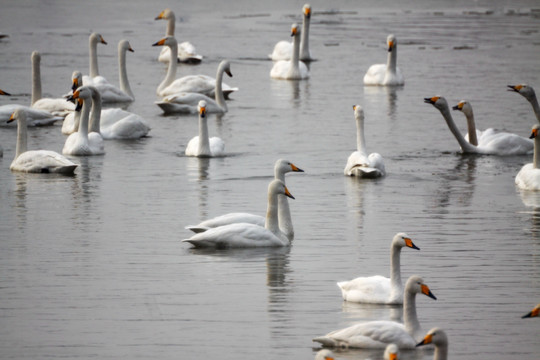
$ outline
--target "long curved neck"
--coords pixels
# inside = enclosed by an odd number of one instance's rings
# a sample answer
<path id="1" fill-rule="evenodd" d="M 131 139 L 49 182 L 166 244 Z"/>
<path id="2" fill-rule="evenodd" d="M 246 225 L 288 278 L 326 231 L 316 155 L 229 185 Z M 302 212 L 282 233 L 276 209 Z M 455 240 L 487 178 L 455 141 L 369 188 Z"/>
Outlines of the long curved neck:
<path id="1" fill-rule="evenodd" d="M 448 349 L 448 345 L 446 344 L 441 344 L 443 345 L 439 345 L 435 346 L 435 350 L 433 359 L 436 360 L 447 360 Z"/>
<path id="2" fill-rule="evenodd" d="M 88 139 L 88 126 L 90 110 L 92 105 L 90 99 L 85 99 L 83 103 L 79 125 L 78 132 L 83 138 Z"/>
<path id="3" fill-rule="evenodd" d="M 527 99 L 531 104 L 536 117 L 538 122 L 540 123 L 540 106 L 537 99 L 536 94 L 533 94 L 530 98 Z"/>
<path id="4" fill-rule="evenodd" d="M 477 146 L 478 144 L 475 122 L 474 117 L 472 110 L 469 110 L 471 111 L 465 113 L 466 119 L 467 119 L 468 133 L 469 143 L 472 145 Z"/>
<path id="5" fill-rule="evenodd" d="M 278 200 L 277 202 L 278 195 L 269 191 L 268 198 L 267 212 L 266 216 L 265 227 L 272 232 L 276 233 L 280 231 L 279 227 L 278 212 Z"/>
<path id="6" fill-rule="evenodd" d="M 16 154 L 15 159 L 20 155 L 25 152 L 27 151 L 27 123 L 25 115 L 21 116 L 17 119 L 17 133 Z"/>
<path id="7" fill-rule="evenodd" d="M 400 268 L 400 259 L 401 247 L 397 246 L 391 246 L 391 270 L 390 274 L 391 288 L 394 289 L 399 289 L 400 293 L 402 290 L 402 284 Z"/>
<path id="8" fill-rule="evenodd" d="M 102 105 L 101 96 L 97 90 L 92 91 L 92 101 L 91 114 L 89 126 L 89 132 L 93 132 L 100 133 L 100 124 Z"/>
<path id="9" fill-rule="evenodd" d="M 533 167 L 537 169 L 540 168 L 540 136 L 536 136 L 534 140 L 534 148 L 533 163 Z"/>
<path id="10" fill-rule="evenodd" d="M 457 127 L 452 117 L 448 106 L 446 106 L 442 109 L 440 111 L 444 118 L 450 130 L 453 134 L 461 147 L 463 152 L 467 152 L 472 153 L 477 152 L 476 147 L 467 142 Z"/>
<path id="11" fill-rule="evenodd" d="M 126 52 L 127 52 L 125 47 L 119 47 L 118 52 L 119 77 L 119 82 L 121 90 L 133 98 L 135 97 L 131 89 L 128 78 L 127 74 L 126 61 Z"/>
<path id="12" fill-rule="evenodd" d="M 206 116 L 202 117 L 204 116 L 199 115 L 199 136 L 198 151 L 199 155 L 204 155 L 209 156 L 211 155 L 208 130 L 207 121 L 207 120 Z"/>
<path id="13" fill-rule="evenodd" d="M 175 24 L 176 20 L 175 15 L 171 13 L 168 19 L 167 24 L 166 32 L 166 36 L 174 36 L 175 34 Z"/>
<path id="14" fill-rule="evenodd" d="M 367 155 L 367 151 L 365 142 L 364 127 L 364 121 L 361 117 L 356 119 L 357 133 L 357 150 L 362 153 L 362 154 Z"/>
<path id="15" fill-rule="evenodd" d="M 298 35 L 294 35 L 293 42 L 293 49 L 291 61 L 291 72 L 299 72 L 299 58 L 300 44 L 299 37 Z"/>
<path id="16" fill-rule="evenodd" d="M 31 105 L 32 105 L 38 100 L 42 98 L 42 89 L 40 69 L 40 62 L 38 58 L 36 57 L 32 57 L 32 86 Z"/>
<path id="17" fill-rule="evenodd" d="M 396 73 L 397 61 L 397 45 L 395 45 L 392 49 L 392 50 L 388 52 L 387 61 L 387 72 L 394 74 Z"/>
<path id="18" fill-rule="evenodd" d="M 290 240 L 294 237 L 294 230 L 289 206 L 289 202 L 286 196 L 278 196 L 278 218 L 279 226 L 280 230 L 284 233 L 286 237 Z"/>
<path id="19" fill-rule="evenodd" d="M 94 37 L 91 36 L 89 42 L 89 75 L 92 79 L 93 78 L 99 75 L 98 63 L 97 56 L 97 42 Z"/>
<path id="20" fill-rule="evenodd" d="M 221 64 L 218 68 L 216 76 L 215 91 L 215 100 L 218 105 L 227 112 L 228 109 L 222 89 L 222 83 L 224 70 Z"/>
<path id="21" fill-rule="evenodd" d="M 403 305 L 404 313 L 404 325 L 408 333 L 416 339 L 416 338 L 422 334 L 417 334 L 421 331 L 420 326 L 417 316 L 416 309 L 416 294 L 406 291 L 404 295 L 404 301 Z"/>
<path id="22" fill-rule="evenodd" d="M 300 58 L 305 60 L 310 59 L 309 40 L 309 39 L 310 18 L 304 16 L 302 31 L 301 37 L 300 54 Z"/>
<path id="23" fill-rule="evenodd" d="M 168 46 L 170 47 L 170 61 L 169 61 L 167 73 L 164 79 L 158 87 L 157 92 L 159 96 L 162 96 L 161 92 L 175 80 L 177 71 L 177 59 L 178 47 L 177 43 Z"/>

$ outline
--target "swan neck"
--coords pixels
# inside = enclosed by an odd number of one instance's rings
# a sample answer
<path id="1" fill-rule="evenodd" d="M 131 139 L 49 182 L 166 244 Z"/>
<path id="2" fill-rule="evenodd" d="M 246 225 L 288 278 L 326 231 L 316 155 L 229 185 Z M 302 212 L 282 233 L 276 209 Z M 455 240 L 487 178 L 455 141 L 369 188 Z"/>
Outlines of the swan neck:
<path id="1" fill-rule="evenodd" d="M 118 52 L 119 77 L 120 89 L 134 99 L 134 95 L 130 86 L 127 73 L 126 62 L 126 57 L 127 49 L 124 47 L 119 47 Z"/>
<path id="2" fill-rule="evenodd" d="M 392 73 L 394 74 L 396 73 L 397 63 L 397 45 L 395 45 L 392 49 L 392 50 L 388 52 L 387 63 L 387 71 Z"/>
<path id="3" fill-rule="evenodd" d="M 301 37 L 300 54 L 300 58 L 304 60 L 307 60 L 311 58 L 310 54 L 309 45 L 309 36 L 310 20 L 311 19 L 306 16 L 304 16 L 302 31 Z"/>
<path id="4" fill-rule="evenodd" d="M 463 152 L 469 153 L 473 153 L 477 152 L 476 147 L 467 142 L 457 127 L 453 119 L 449 109 L 447 105 L 442 109 L 440 111 L 444 118 L 450 130 L 458 142 Z"/>
<path id="5" fill-rule="evenodd" d="M 83 103 L 79 125 L 78 132 L 83 138 L 88 139 L 89 114 L 90 114 L 91 103 L 90 99 L 85 99 Z"/>
<path id="6" fill-rule="evenodd" d="M 278 206 L 278 195 L 275 193 L 269 192 L 268 197 L 267 213 L 266 216 L 265 227 L 272 232 L 275 233 L 279 232 Z"/>
<path id="7" fill-rule="evenodd" d="M 401 292 L 402 287 L 402 283 L 400 269 L 400 258 L 401 248 L 397 246 L 392 246 L 391 251 L 391 272 L 390 276 L 391 286 L 392 289 L 397 289 Z"/>
<path id="8" fill-rule="evenodd" d="M 475 122 L 474 117 L 472 110 L 469 112 L 465 113 L 466 118 L 467 120 L 468 132 L 469 142 L 471 145 L 478 146 L 478 142 L 477 138 Z"/>
<path id="9" fill-rule="evenodd" d="M 170 50 L 170 61 L 169 61 L 167 73 L 164 79 L 159 86 L 157 90 L 157 94 L 162 97 L 162 91 L 174 81 L 176 77 L 177 69 L 177 61 L 178 45 L 179 44 L 175 43 L 169 46 Z"/>
<path id="10" fill-rule="evenodd" d="M 289 202 L 286 196 L 278 196 L 278 218 L 279 226 L 280 230 L 284 233 L 286 237 L 290 240 L 294 237 L 294 230 L 289 206 Z"/>
<path id="11" fill-rule="evenodd" d="M 540 123 L 540 106 L 539 104 L 535 93 L 534 92 L 530 98 L 531 99 L 528 99 L 532 106 L 536 117 L 538 122 Z"/>
<path id="12" fill-rule="evenodd" d="M 17 119 L 17 135 L 16 152 L 15 159 L 20 155 L 25 152 L 27 151 L 27 122 L 26 117 L 27 116 L 23 115 Z"/>
<path id="13" fill-rule="evenodd" d="M 534 140 L 534 148 L 533 163 L 533 167 L 537 169 L 540 168 L 540 138 L 538 135 Z"/>
<path id="14" fill-rule="evenodd" d="M 361 117 L 357 117 L 356 119 L 357 131 L 357 150 L 362 153 L 362 154 L 367 155 L 367 151 L 366 147 L 364 131 L 364 121 Z"/>
<path id="15" fill-rule="evenodd" d="M 167 22 L 166 35 L 167 36 L 174 36 L 175 34 L 175 24 L 176 20 L 175 15 L 171 13 Z"/>
<path id="16" fill-rule="evenodd" d="M 200 115 L 199 118 L 199 138 L 198 153 L 199 155 L 203 155 L 210 156 L 211 155 L 208 130 L 207 122 L 207 118 Z"/>
<path id="17" fill-rule="evenodd" d="M 420 330 L 420 325 L 417 317 L 416 308 L 416 294 L 406 291 L 404 295 L 404 301 L 403 305 L 404 313 L 404 325 L 408 333 L 415 338 L 418 338 L 417 334 Z"/>
<path id="18" fill-rule="evenodd" d="M 41 99 L 42 97 L 42 86 L 41 81 L 40 64 L 40 60 L 36 57 L 32 56 L 32 84 L 31 105 L 32 105 L 37 101 Z"/>
<path id="19" fill-rule="evenodd" d="M 222 89 L 222 83 L 224 71 L 223 64 L 221 64 L 218 68 L 216 76 L 215 91 L 215 100 L 218 105 L 225 111 L 229 110 L 228 109 Z"/>
<path id="20" fill-rule="evenodd" d="M 291 61 L 291 71 L 298 72 L 299 70 L 299 57 L 300 45 L 299 36 L 295 35 L 293 39 L 293 49 Z"/>
<path id="21" fill-rule="evenodd" d="M 101 96 L 97 90 L 92 91 L 92 101 L 91 114 L 89 126 L 89 132 L 93 132 L 100 133 L 100 121 L 101 117 L 102 105 Z"/>
<path id="22" fill-rule="evenodd" d="M 93 36 L 91 36 L 89 42 L 89 74 L 90 78 L 93 78 L 99 75 L 98 63 L 97 54 L 97 42 Z"/>
<path id="23" fill-rule="evenodd" d="M 435 348 L 433 360 L 447 360 L 448 348 L 447 344 L 440 344 L 442 345 L 437 345 Z"/>

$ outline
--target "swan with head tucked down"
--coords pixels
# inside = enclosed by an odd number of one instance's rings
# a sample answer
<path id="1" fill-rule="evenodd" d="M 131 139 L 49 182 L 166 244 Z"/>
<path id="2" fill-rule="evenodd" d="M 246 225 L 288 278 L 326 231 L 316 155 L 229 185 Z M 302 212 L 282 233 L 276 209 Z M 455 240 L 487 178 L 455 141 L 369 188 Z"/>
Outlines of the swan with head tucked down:
<path id="1" fill-rule="evenodd" d="M 403 288 L 401 279 L 400 260 L 401 249 L 404 247 L 420 250 L 406 233 L 397 233 L 393 238 L 391 245 L 391 253 L 390 278 L 378 275 L 367 277 L 359 277 L 349 281 L 338 282 L 344 300 L 351 302 L 366 303 L 389 304 L 403 304 Z"/>
<path id="2" fill-rule="evenodd" d="M 306 64 L 299 60 L 300 39 L 299 38 L 301 32 L 297 24 L 293 24 L 291 28 L 291 36 L 293 36 L 293 47 L 292 58 L 289 60 L 281 60 L 274 63 L 270 73 L 271 78 L 289 80 L 301 80 L 309 78 L 310 74 Z"/>
<path id="3" fill-rule="evenodd" d="M 385 169 L 384 160 L 380 154 L 376 153 L 372 153 L 368 155 L 365 142 L 364 127 L 364 111 L 360 105 L 354 105 L 353 108 L 356 121 L 357 133 L 357 151 L 353 152 L 348 158 L 346 166 L 344 170 L 344 174 L 350 176 L 355 176 L 365 178 L 376 178 L 384 176 L 386 175 Z"/>
<path id="4" fill-rule="evenodd" d="M 520 84 L 518 85 L 508 85 L 509 91 L 513 91 L 518 93 L 530 102 L 537 120 L 540 124 L 540 106 L 537 99 L 534 89 L 530 86 L 526 84 Z"/>
<path id="5" fill-rule="evenodd" d="M 279 227 L 278 210 L 278 196 L 287 196 L 294 199 L 285 185 L 281 180 L 274 179 L 268 186 L 268 202 L 265 227 L 260 226 L 248 223 L 236 223 L 209 229 L 207 231 L 195 234 L 191 238 L 182 240 L 184 242 L 188 242 L 196 247 L 205 248 L 216 248 L 220 249 L 231 248 L 279 247 L 290 246 L 290 240 L 281 231 Z"/>
<path id="6" fill-rule="evenodd" d="M 468 128 L 468 134 L 464 137 L 472 145 L 491 149 L 501 155 L 507 154 L 511 155 L 530 154 L 533 150 L 533 142 L 529 139 L 515 134 L 504 132 L 499 132 L 492 128 L 481 131 L 477 130 L 475 124 L 474 116 L 471 104 L 467 100 L 463 100 L 453 107 L 453 110 L 459 110 L 466 116 Z"/>
<path id="7" fill-rule="evenodd" d="M 305 4 L 302 9 L 303 15 L 303 22 L 301 34 L 300 48 L 299 59 L 304 62 L 313 61 L 309 48 L 309 34 L 311 14 L 312 12 L 310 4 Z M 274 47 L 273 52 L 268 56 L 274 61 L 287 60 L 291 59 L 293 52 L 293 43 L 288 41 L 282 40 L 277 43 Z"/>
<path id="8" fill-rule="evenodd" d="M 404 78 L 398 66 L 397 68 L 397 38 L 391 33 L 387 38 L 388 53 L 387 64 L 375 64 L 370 66 L 363 79 L 364 85 L 400 86 L 404 84 Z"/>
<path id="9" fill-rule="evenodd" d="M 384 358 L 384 360 L 399 360 L 400 356 L 400 352 L 398 347 L 396 344 L 390 343 L 392 344 L 388 344 L 386 348 L 383 356 Z"/>
<path id="10" fill-rule="evenodd" d="M 480 138 L 478 147 L 473 145 L 466 140 L 457 127 L 453 119 L 447 102 L 445 98 L 440 96 L 423 99 L 425 103 L 431 104 L 440 111 L 450 130 L 458 142 L 463 153 L 506 156 L 515 155 L 523 155 L 531 152 L 533 148 L 529 140 L 514 134 L 502 133 L 498 137 L 495 133 L 489 142 L 484 142 Z"/>
<path id="11" fill-rule="evenodd" d="M 186 156 L 205 157 L 216 157 L 223 156 L 225 152 L 224 150 L 225 144 L 221 138 L 217 137 L 209 137 L 208 132 L 208 127 L 206 113 L 206 101 L 200 100 L 198 105 L 199 115 L 198 119 L 199 123 L 199 135 L 192 138 L 188 143 L 185 152 Z"/>
<path id="12" fill-rule="evenodd" d="M 521 169 L 516 176 L 515 180 L 515 184 L 521 189 L 526 190 L 532 190 L 536 191 L 540 190 L 540 136 L 539 132 L 540 126 L 539 124 L 535 124 L 532 129 L 531 138 L 535 139 L 534 140 L 534 149 L 533 162 L 524 165 Z"/>
<path id="13" fill-rule="evenodd" d="M 414 349 L 418 339 L 421 337 L 422 333 L 416 311 L 416 295 L 421 293 L 431 298 L 437 300 L 429 288 L 419 276 L 413 275 L 406 281 L 403 306 L 404 312 L 404 324 L 383 320 L 360 323 L 340 330 L 333 331 L 324 336 L 318 337 L 312 340 L 322 344 L 327 347 L 356 348 L 383 348 L 392 343 L 396 344 L 400 349 Z"/>
<path id="14" fill-rule="evenodd" d="M 27 126 L 26 109 L 20 108 L 15 110 L 8 121 L 12 122 L 17 119 L 17 132 L 16 155 L 10 166 L 10 170 L 15 171 L 31 173 L 53 173 L 72 174 L 78 165 L 69 160 L 63 156 L 53 151 L 45 150 L 27 150 Z"/>
<path id="15" fill-rule="evenodd" d="M 176 61 L 173 62 L 197 64 L 201 62 L 203 57 L 197 53 L 194 45 L 186 41 L 178 44 Z M 176 19 L 175 14 L 172 10 L 167 8 L 160 13 L 154 20 L 167 20 L 167 25 L 166 36 L 175 36 L 175 25 Z M 170 54 L 171 48 L 166 47 L 161 50 L 158 60 L 161 62 L 170 62 L 171 58 Z"/>
<path id="16" fill-rule="evenodd" d="M 332 351 L 328 349 L 321 349 L 316 353 L 315 360 L 334 360 L 335 358 L 335 357 Z"/>
<path id="17" fill-rule="evenodd" d="M 540 303 L 539 303 L 528 313 L 522 316 L 522 318 L 526 318 L 539 317 L 540 315 Z"/>
<path id="18" fill-rule="evenodd" d="M 442 329 L 438 328 L 432 328 L 426 335 L 421 342 L 420 342 L 415 346 L 417 347 L 425 345 L 432 344 L 435 346 L 435 350 L 433 360 L 447 360 L 448 348 L 448 339 L 446 333 Z"/>
<path id="19" fill-rule="evenodd" d="M 192 225 L 186 226 L 186 228 L 196 233 L 204 232 L 209 229 L 235 223 L 251 223 L 260 226 L 265 226 L 266 218 L 262 216 L 246 213 L 237 212 L 235 213 L 230 213 L 212 218 L 204 221 L 196 225 Z M 278 221 L 280 229 L 287 237 L 291 241 L 294 237 L 294 230 L 288 200 L 286 196 L 278 196 Z M 284 159 L 280 159 L 276 161 L 274 168 L 274 179 L 277 179 L 281 181 L 285 184 L 285 174 L 289 172 L 305 172 L 289 161 Z"/>

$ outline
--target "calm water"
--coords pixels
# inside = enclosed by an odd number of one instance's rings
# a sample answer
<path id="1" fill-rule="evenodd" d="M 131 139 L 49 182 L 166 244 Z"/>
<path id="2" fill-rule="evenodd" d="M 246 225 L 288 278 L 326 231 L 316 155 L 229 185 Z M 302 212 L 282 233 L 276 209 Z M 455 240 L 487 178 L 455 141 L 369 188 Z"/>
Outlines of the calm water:
<path id="1" fill-rule="evenodd" d="M 150 359 L 312 359 L 318 346 L 310 339 L 363 320 L 400 318 L 400 309 L 343 303 L 336 283 L 359 275 L 389 274 L 389 244 L 395 232 L 406 231 L 422 250 L 402 252 L 402 274 L 421 274 L 439 300 L 417 299 L 420 322 L 426 331 L 437 325 L 448 331 L 451 359 L 538 359 L 540 322 L 519 318 L 540 301 L 540 194 L 519 192 L 513 178 L 530 157 L 462 156 L 439 112 L 422 99 L 443 94 L 452 105 L 465 98 L 473 104 L 478 128 L 496 127 L 527 136 L 536 120 L 526 99 L 506 91 L 506 84 L 526 82 L 540 90 L 540 20 L 536 1 L 408 1 L 394 8 L 389 1 L 312 1 L 311 52 L 319 60 L 311 64 L 311 79 L 299 83 L 269 79 L 272 63 L 266 59 L 276 41 L 289 38 L 290 23 L 298 20 L 303 1 L 241 2 L 197 1 L 179 4 L 160 1 L 89 2 L 39 1 L 3 1 L 0 31 L 11 36 L 0 41 L 0 87 L 15 96 L 0 99 L 0 104 L 30 102 L 30 52 L 42 51 L 43 94 L 57 97 L 69 89 L 72 70 L 88 71 L 87 46 L 90 31 L 99 31 L 110 45 L 98 47 L 100 72 L 116 83 L 116 45 L 121 38 L 129 39 L 136 53 L 128 55 L 128 74 L 137 99 L 128 109 L 145 117 L 152 127 L 150 137 L 136 141 L 107 141 L 105 157 L 76 158 L 81 165 L 74 177 L 10 173 L 9 166 L 14 155 L 15 127 L 0 127 L 4 157 L 0 159 L 0 358 L 5 359 Z M 185 145 L 197 132 L 197 116 L 162 116 L 155 102 L 155 89 L 165 74 L 165 66 L 156 61 L 158 50 L 150 46 L 164 35 L 165 22 L 152 20 L 167 6 L 177 11 L 177 38 L 191 41 L 205 57 L 201 66 L 179 66 L 178 76 L 194 73 L 212 74 L 223 57 L 231 60 L 234 77 L 225 81 L 240 88 L 229 103 L 229 112 L 221 118 L 210 117 L 210 132 L 224 139 L 229 157 L 203 160 L 183 157 Z M 297 200 L 291 201 L 296 237 L 291 248 L 275 250 L 196 251 L 179 241 L 191 235 L 183 226 L 231 211 L 265 212 L 267 185 L 277 158 L 287 158 L 307 172 L 287 175 L 288 187 Z M 357 102 L 365 108 L 368 149 L 383 154 L 389 176 L 377 181 L 360 181 L 342 176 L 346 159 L 355 146 L 355 123 L 351 106 Z M 399 41 L 398 63 L 407 80 L 401 89 L 363 88 L 362 77 L 370 64 L 386 62 L 385 38 L 392 31 Z M 29 130 L 29 147 L 61 151 L 65 138 L 57 126 Z M 337 353 L 339 359 L 382 358 L 380 351 L 357 350 Z M 431 359 L 432 351 L 404 352 L 404 359 Z M 465 132 L 464 116 L 458 113 L 453 116 Z"/>

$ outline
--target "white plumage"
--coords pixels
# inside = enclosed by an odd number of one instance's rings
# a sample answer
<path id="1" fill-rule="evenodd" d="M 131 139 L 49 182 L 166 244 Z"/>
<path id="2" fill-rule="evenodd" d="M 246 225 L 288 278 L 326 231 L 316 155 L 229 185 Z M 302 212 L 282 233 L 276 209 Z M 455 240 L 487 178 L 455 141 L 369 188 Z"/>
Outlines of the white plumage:
<path id="1" fill-rule="evenodd" d="M 191 139 L 186 146 L 185 154 L 188 156 L 203 157 L 218 157 L 224 155 L 225 142 L 219 137 L 209 137 L 206 113 L 206 102 L 202 100 L 198 103 L 199 118 L 198 116 L 199 126 L 199 135 Z"/>
<path id="2" fill-rule="evenodd" d="M 515 184 L 521 189 L 526 190 L 532 190 L 536 191 L 540 190 L 540 136 L 539 132 L 540 126 L 539 124 L 535 124 L 532 129 L 531 138 L 534 138 L 534 149 L 533 162 L 524 165 L 521 169 L 516 176 L 515 180 Z"/>
<path id="3" fill-rule="evenodd" d="M 397 68 L 397 38 L 391 33 L 387 38 L 388 53 L 387 64 L 375 64 L 370 66 L 363 79 L 364 85 L 401 86 L 399 85 L 404 85 L 404 78 L 398 66 Z"/>
<path id="4" fill-rule="evenodd" d="M 300 41 L 299 37 L 301 32 L 297 24 L 293 24 L 291 28 L 291 36 L 293 36 L 293 47 L 292 58 L 289 60 L 282 60 L 275 62 L 271 70 L 270 75 L 273 79 L 295 80 L 300 80 L 309 78 L 310 75 L 307 67 L 299 58 Z"/>
<path id="5" fill-rule="evenodd" d="M 177 50 L 177 57 L 175 62 L 184 63 L 189 63 L 196 64 L 201 62 L 203 57 L 201 55 L 197 54 L 195 46 L 189 42 L 186 41 L 179 44 Z M 166 36 L 175 36 L 175 25 L 176 19 L 175 14 L 172 10 L 167 8 L 160 13 L 154 20 L 167 20 L 167 25 Z M 158 60 L 161 62 L 171 62 L 171 48 L 166 47 L 161 50 Z"/>
<path id="6" fill-rule="evenodd" d="M 312 61 L 313 59 L 310 52 L 309 45 L 309 35 L 311 14 L 312 12 L 310 4 L 305 4 L 302 9 L 303 17 L 303 22 L 301 34 L 300 48 L 299 59 L 302 61 Z M 273 52 L 269 56 L 273 61 L 290 60 L 292 56 L 293 52 L 293 42 L 282 40 L 277 43 L 274 47 Z"/>

